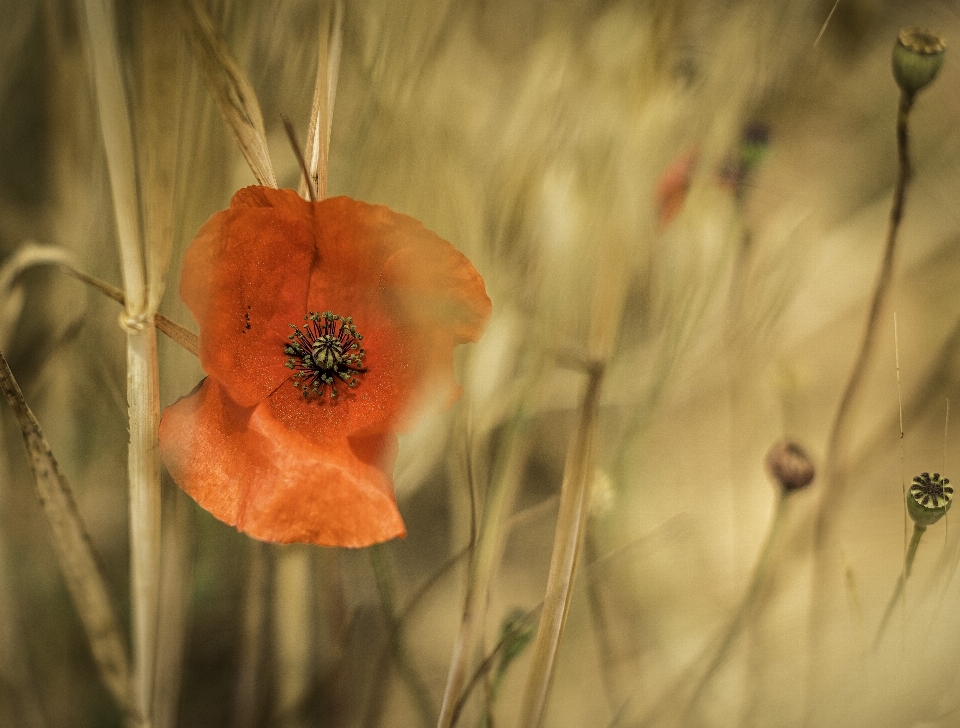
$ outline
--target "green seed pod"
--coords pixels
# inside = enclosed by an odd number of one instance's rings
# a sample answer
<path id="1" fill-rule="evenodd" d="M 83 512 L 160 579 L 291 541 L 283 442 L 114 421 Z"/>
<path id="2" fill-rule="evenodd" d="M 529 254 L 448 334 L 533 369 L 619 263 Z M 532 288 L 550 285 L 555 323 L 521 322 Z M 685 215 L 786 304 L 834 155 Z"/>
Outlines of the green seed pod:
<path id="1" fill-rule="evenodd" d="M 892 55 L 893 72 L 897 83 L 904 93 L 911 97 L 935 79 L 942 65 L 946 44 L 943 38 L 932 32 L 917 28 L 908 28 L 900 31 Z"/>
<path id="2" fill-rule="evenodd" d="M 953 489 L 949 484 L 949 480 L 941 477 L 939 473 L 930 474 L 925 472 L 914 478 L 907 495 L 907 503 L 908 513 L 918 527 L 925 528 L 935 523 L 946 514 L 952 503 Z"/>
<path id="3" fill-rule="evenodd" d="M 815 473 L 813 462 L 807 454 L 797 443 L 784 439 L 775 444 L 767 454 L 767 465 L 771 473 L 783 489 L 785 494 L 804 488 L 813 480 Z"/>

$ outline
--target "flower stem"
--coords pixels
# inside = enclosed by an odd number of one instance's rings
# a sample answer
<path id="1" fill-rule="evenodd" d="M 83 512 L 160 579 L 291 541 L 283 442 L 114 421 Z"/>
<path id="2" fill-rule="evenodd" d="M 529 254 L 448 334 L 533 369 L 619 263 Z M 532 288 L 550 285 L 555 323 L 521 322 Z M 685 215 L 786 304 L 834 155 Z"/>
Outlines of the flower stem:
<path id="1" fill-rule="evenodd" d="M 905 557 L 903 569 L 898 579 L 878 629 L 873 645 L 874 651 L 878 648 L 882 640 L 886 627 L 896 605 L 902 594 L 906 580 L 910 575 L 915 556 L 922 536 L 926 529 L 925 527 L 915 523 L 912 537 Z"/>
<path id="2" fill-rule="evenodd" d="M 908 121 L 914 98 L 904 92 L 900 97 L 896 130 L 899 170 L 890 216 L 888 230 L 881 267 L 877 277 L 860 348 L 848 381 L 837 409 L 828 443 L 826 466 L 830 493 L 825 493 L 821 499 L 816 530 L 818 547 L 822 542 L 834 515 L 838 512 L 837 500 L 845 488 L 846 452 L 850 434 L 851 418 L 855 401 L 861 390 L 864 376 L 875 346 L 879 319 L 888 299 L 895 257 L 897 238 L 902 219 L 907 186 L 912 174 L 909 153 Z"/>
<path id="3" fill-rule="evenodd" d="M 727 658 L 731 648 L 742 631 L 748 619 L 754 612 L 763 588 L 767 582 L 773 561 L 773 555 L 786 517 L 788 496 L 781 490 L 779 495 L 773 520 L 745 596 L 719 644 L 710 663 L 702 675 L 690 699 L 686 712 L 688 717 L 696 707 L 717 671 Z"/>
<path id="4" fill-rule="evenodd" d="M 825 488 L 822 492 L 814 526 L 813 543 L 814 552 L 813 579 L 809 624 L 811 652 L 807 725 L 822 723 L 818 711 L 831 702 L 826 698 L 834 688 L 835 671 L 840 669 L 840 661 L 832 660 L 833 667 L 826 669 L 823 658 L 842 643 L 837 641 L 839 634 L 830 630 L 832 601 L 842 588 L 836 583 L 837 571 L 834 567 L 838 552 L 836 541 L 837 522 L 845 511 L 844 504 L 847 494 L 847 474 L 849 470 L 849 447 L 856 402 L 862 391 L 865 374 L 876 345 L 878 326 L 889 298 L 899 229 L 902 221 L 906 192 L 912 173 L 909 152 L 909 117 L 914 98 L 912 94 L 901 93 L 897 114 L 896 133 L 898 156 L 898 171 L 882 262 L 876 281 L 859 350 L 836 412 L 829 437 L 825 459 Z"/>
<path id="5" fill-rule="evenodd" d="M 396 601 L 388 564 L 385 558 L 383 545 L 377 545 L 368 549 L 381 602 L 382 608 L 389 632 L 389 638 L 396 661 L 398 671 L 412 694 L 424 726 L 432 725 L 435 712 L 427 688 L 412 663 L 403 638 L 402 626 L 397 616 Z M 379 699 L 375 695 L 373 699 Z"/>

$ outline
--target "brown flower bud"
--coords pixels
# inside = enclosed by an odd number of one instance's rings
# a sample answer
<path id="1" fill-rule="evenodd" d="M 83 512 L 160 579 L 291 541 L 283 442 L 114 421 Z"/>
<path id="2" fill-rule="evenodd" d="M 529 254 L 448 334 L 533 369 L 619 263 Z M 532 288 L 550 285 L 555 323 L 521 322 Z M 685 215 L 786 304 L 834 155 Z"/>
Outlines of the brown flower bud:
<path id="1" fill-rule="evenodd" d="M 813 480 L 815 473 L 813 462 L 804 450 L 796 443 L 788 439 L 784 439 L 775 444 L 767 454 L 766 462 L 770 472 L 786 493 L 804 488 Z"/>

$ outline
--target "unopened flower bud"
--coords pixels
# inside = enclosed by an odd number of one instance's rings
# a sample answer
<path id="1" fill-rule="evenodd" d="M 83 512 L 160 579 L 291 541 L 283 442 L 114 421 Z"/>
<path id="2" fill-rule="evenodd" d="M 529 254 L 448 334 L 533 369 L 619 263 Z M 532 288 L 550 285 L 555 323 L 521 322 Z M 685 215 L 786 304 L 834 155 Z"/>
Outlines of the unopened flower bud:
<path id="1" fill-rule="evenodd" d="M 894 77 L 901 90 L 911 97 L 935 79 L 942 65 L 946 44 L 943 38 L 932 32 L 918 28 L 908 28 L 900 31 L 892 55 Z"/>
<path id="2" fill-rule="evenodd" d="M 938 473 L 931 474 L 924 472 L 914 478 L 907 496 L 907 503 L 908 513 L 918 527 L 925 528 L 935 523 L 946 514 L 952 504 L 953 490 L 949 480 Z"/>
<path id="3" fill-rule="evenodd" d="M 768 453 L 766 461 L 770 472 L 786 493 L 802 489 L 814 479 L 815 471 L 812 461 L 805 451 L 795 442 L 786 439 L 780 441 L 773 446 Z"/>

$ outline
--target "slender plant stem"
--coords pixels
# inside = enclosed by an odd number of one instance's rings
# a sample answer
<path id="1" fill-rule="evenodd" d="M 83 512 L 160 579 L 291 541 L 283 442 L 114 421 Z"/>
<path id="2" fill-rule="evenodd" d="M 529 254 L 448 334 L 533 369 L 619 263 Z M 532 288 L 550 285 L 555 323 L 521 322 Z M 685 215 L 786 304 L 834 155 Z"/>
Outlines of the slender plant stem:
<path id="1" fill-rule="evenodd" d="M 589 574 L 586 583 L 587 593 L 597 646 L 600 657 L 601 672 L 600 677 L 610 710 L 616 711 L 619 699 L 619 693 L 613 659 L 616 652 L 615 644 L 606 614 L 603 594 L 599 580 Z M 593 531 L 592 524 L 588 524 L 584 540 L 584 547 L 587 566 L 596 562 L 599 556 L 596 540 Z"/>
<path id="2" fill-rule="evenodd" d="M 402 625 L 397 617 L 396 600 L 389 568 L 385 558 L 383 546 L 377 545 L 368 549 L 381 602 L 381 605 L 388 628 L 390 641 L 399 673 L 410 691 L 421 717 L 421 721 L 424 726 L 432 725 L 435 712 L 428 689 L 412 663 L 403 638 Z M 379 697 L 374 695 L 375 701 Z"/>
<path id="3" fill-rule="evenodd" d="M 605 368 L 600 362 L 589 369 L 587 386 L 581 404 L 577 428 L 569 446 L 561 491 L 561 498 L 542 617 L 538 628 L 528 680 L 521 709 L 520 725 L 536 728 L 542 724 L 559 648 L 566 622 L 587 515 L 590 489 L 596 452 L 599 400 Z"/>
<path id="4" fill-rule="evenodd" d="M 480 681 L 490 673 L 496 659 L 510 641 L 515 640 L 524 628 L 527 622 L 531 623 L 541 610 L 541 604 L 524 614 L 522 618 L 516 621 L 512 628 L 506 631 L 498 642 L 484 660 L 480 663 L 467 683 L 453 710 L 452 725 L 456 726 L 462 711 L 473 690 Z M 504 673 L 498 672 L 494 683 L 490 688 L 490 700 L 494 698 L 499 688 Z M 491 717 L 489 709 L 483 717 L 483 721 L 488 727 Z"/>
<path id="5" fill-rule="evenodd" d="M 149 287 L 145 272 L 132 126 L 116 32 L 116 21 L 113 4 L 107 0 L 84 0 L 98 106 L 112 194 L 125 296 L 125 314 L 121 320 L 127 335 L 127 394 L 129 427 L 128 466 L 130 533 L 131 619 L 134 639 L 133 684 L 136 719 L 145 728 L 153 724 L 153 693 L 156 658 L 160 568 L 161 501 L 160 496 L 160 468 L 157 434 L 159 419 L 159 385 L 153 310 L 148 309 Z"/>
<path id="6" fill-rule="evenodd" d="M 159 312 L 154 315 L 154 322 L 157 330 L 164 334 L 187 351 L 198 357 L 199 347 L 198 336 Z M 125 304 L 125 297 L 121 290 L 111 285 L 72 267 L 68 262 L 58 261 L 65 272 L 73 277 L 95 288 L 105 295 L 123 305 Z"/>
<path id="7" fill-rule="evenodd" d="M 754 613 L 760 597 L 768 580 L 773 562 L 773 557 L 785 519 L 789 499 L 781 490 L 772 523 L 746 593 L 733 619 L 728 626 L 712 658 L 692 694 L 686 712 L 687 717 L 693 712 L 717 671 L 729 656 L 730 650 L 749 619 Z"/>
<path id="8" fill-rule="evenodd" d="M 811 655 L 809 671 L 806 725 L 814 725 L 823 721 L 820 713 L 829 702 L 826 694 L 833 689 L 835 673 L 839 666 L 827 668 L 822 659 L 832 648 L 832 636 L 829 632 L 831 604 L 838 590 L 831 586 L 835 576 L 834 563 L 837 554 L 836 523 L 845 512 L 844 504 L 848 489 L 847 476 L 850 465 L 849 449 L 856 403 L 862 391 L 866 371 L 874 353 L 879 326 L 889 298 L 896 254 L 898 234 L 903 216 L 906 192 L 912 173 L 909 151 L 909 116 L 913 103 L 913 95 L 901 93 L 896 124 L 898 172 L 881 266 L 877 276 L 860 346 L 849 378 L 838 405 L 830 432 L 825 459 L 825 479 L 814 526 L 813 543 L 814 552 L 813 579 L 809 625 Z"/>
<path id="9" fill-rule="evenodd" d="M 854 403 L 861 390 L 867 367 L 875 348 L 879 322 L 889 295 L 895 257 L 898 234 L 902 219 L 907 186 L 912 175 L 909 153 L 908 120 L 914 97 L 904 93 L 900 98 L 896 129 L 899 169 L 889 221 L 888 231 L 881 266 L 877 277 L 860 347 L 850 376 L 837 409 L 829 437 L 826 461 L 829 493 L 822 494 L 818 515 L 816 535 L 819 547 L 838 508 L 836 502 L 845 489 L 847 454 Z"/>
<path id="10" fill-rule="evenodd" d="M 157 437 L 160 416 L 156 329 L 148 324 L 142 330 L 128 329 L 127 340 L 128 411 L 130 434 L 128 458 L 131 559 L 131 583 L 134 636 L 135 674 L 140 717 L 146 727 L 153 724 L 153 693 L 156 659 L 161 553 L 161 511 L 160 464 Z"/>
<path id="11" fill-rule="evenodd" d="M 333 0 L 321 12 L 317 71 L 305 157 L 306 167 L 300 184 L 299 193 L 304 197 L 312 196 L 317 199 L 324 199 L 327 195 L 329 145 L 339 72 L 342 44 L 344 11 L 341 0 Z"/>
<path id="12" fill-rule="evenodd" d="M 484 503 L 476 544 L 470 555 L 464 609 L 450 664 L 445 691 L 437 724 L 439 728 L 449 728 L 453 723 L 454 711 L 468 679 L 468 673 L 485 620 L 487 602 L 490 585 L 495 576 L 502 553 L 507 526 L 507 516 L 512 508 L 529 452 L 531 418 L 526 411 L 526 405 L 522 401 L 516 407 L 508 423 L 505 438 L 507 443 L 505 456 L 500 458 Z M 540 371 L 540 367 L 532 367 L 530 371 Z"/>
<path id="13" fill-rule="evenodd" d="M 912 537 L 904 561 L 904 567 L 898 579 L 879 626 L 873 645 L 874 651 L 878 648 L 881 642 L 889 620 L 897 603 L 902 595 L 906 580 L 910 575 L 912 567 L 922 535 L 926 531 L 925 527 L 915 523 Z"/>

